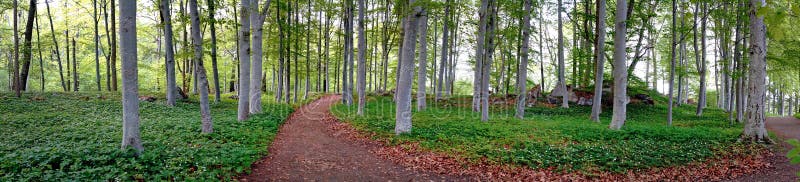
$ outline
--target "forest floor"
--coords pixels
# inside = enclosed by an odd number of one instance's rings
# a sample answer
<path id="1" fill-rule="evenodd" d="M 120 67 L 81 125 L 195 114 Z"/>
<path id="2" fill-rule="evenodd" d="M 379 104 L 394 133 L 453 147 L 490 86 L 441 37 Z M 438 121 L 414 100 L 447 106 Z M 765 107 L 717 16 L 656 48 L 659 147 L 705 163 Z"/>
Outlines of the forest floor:
<path id="1" fill-rule="evenodd" d="M 466 176 L 453 176 L 415 170 L 402 166 L 373 154 L 373 152 L 382 146 L 373 142 L 348 139 L 348 134 L 342 130 L 337 129 L 336 120 L 329 112 L 331 106 L 342 98 L 336 95 L 323 97 L 300 108 L 294 113 L 289 118 L 281 128 L 269 150 L 269 156 L 253 164 L 251 173 L 240 177 L 240 181 L 348 181 L 356 179 L 363 181 L 461 181 L 470 178 Z"/>
<path id="2" fill-rule="evenodd" d="M 789 150 L 791 146 L 783 142 L 781 151 L 778 151 L 778 155 L 776 155 L 770 159 L 774 168 L 761 171 L 760 173 L 756 173 L 743 176 L 732 181 L 798 181 L 799 179 L 796 173 L 800 172 L 800 165 L 795 164 L 791 164 L 785 154 Z M 787 139 L 800 139 L 800 119 L 792 117 L 772 117 L 767 119 L 766 123 L 768 129 L 778 136 Z"/>

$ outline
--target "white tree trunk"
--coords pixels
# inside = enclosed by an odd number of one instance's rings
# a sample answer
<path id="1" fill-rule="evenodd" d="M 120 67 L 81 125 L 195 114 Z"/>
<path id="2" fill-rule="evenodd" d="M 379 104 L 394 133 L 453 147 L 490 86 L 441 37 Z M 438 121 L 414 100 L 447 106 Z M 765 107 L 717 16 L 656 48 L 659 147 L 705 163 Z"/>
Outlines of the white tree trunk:
<path id="1" fill-rule="evenodd" d="M 442 82 L 446 81 L 445 74 L 449 69 L 447 69 L 448 54 L 449 50 L 448 44 L 450 40 L 448 39 L 449 35 L 449 29 L 448 31 L 450 16 L 450 6 L 452 5 L 450 0 L 446 0 L 444 17 L 443 24 L 443 32 L 441 53 L 441 57 L 439 67 L 438 77 L 436 82 L 435 89 L 436 92 L 435 99 L 438 100 L 442 98 L 442 94 L 446 85 Z"/>
<path id="2" fill-rule="evenodd" d="M 426 99 L 427 65 L 427 36 L 428 18 L 425 10 L 423 9 L 420 17 L 417 21 L 419 30 L 418 31 L 419 35 L 418 40 L 420 46 L 418 62 L 419 66 L 418 65 L 417 86 L 417 110 L 421 111 L 426 109 Z"/>
<path id="3" fill-rule="evenodd" d="M 524 0 L 524 10 L 522 32 L 522 43 L 520 53 L 520 61 L 519 66 L 517 70 L 517 90 L 518 92 L 517 97 L 516 112 L 515 116 L 520 119 L 524 118 L 524 113 L 527 102 L 526 103 L 527 93 L 527 76 L 528 60 L 530 29 L 530 20 L 531 8 L 532 0 Z"/>
<path id="4" fill-rule="evenodd" d="M 173 30 L 172 30 L 170 1 L 166 1 L 161 1 L 161 15 L 163 19 L 162 21 L 164 30 L 164 38 L 165 56 L 166 78 L 166 97 L 168 106 L 175 106 L 178 91 L 177 90 L 175 70 L 175 66 L 173 40 Z"/>
<path id="5" fill-rule="evenodd" d="M 358 85 L 357 89 L 358 95 L 358 106 L 357 115 L 364 115 L 364 110 L 366 99 L 365 100 L 366 74 L 366 59 L 367 47 L 366 42 L 365 23 L 366 25 L 365 12 L 367 10 L 365 7 L 365 0 L 358 0 L 359 11 L 358 34 L 358 50 L 359 48 L 358 57 Z"/>
<path id="6" fill-rule="evenodd" d="M 628 77 L 627 73 L 626 52 L 626 19 L 627 13 L 616 13 L 615 21 L 614 54 L 614 67 L 613 71 L 614 79 L 614 86 L 613 93 L 614 97 L 613 102 L 613 113 L 610 128 L 618 130 L 624 125 L 626 118 L 626 106 L 628 102 L 627 89 L 627 81 Z M 617 10 L 623 10 L 627 9 L 627 1 L 617 1 Z"/>
<path id="7" fill-rule="evenodd" d="M 123 117 L 123 124 L 122 149 L 132 147 L 137 150 L 138 155 L 144 150 L 140 136 L 139 123 L 138 81 L 137 54 L 136 17 L 136 0 L 119 1 L 120 19 L 119 33 L 120 35 L 120 48 L 122 55 L 122 95 Z"/>
<path id="8" fill-rule="evenodd" d="M 198 90 L 200 98 L 200 108 L 202 121 L 202 133 L 213 133 L 213 128 L 212 119 L 210 111 L 208 95 L 208 82 L 205 68 L 203 66 L 203 59 L 202 61 L 203 54 L 199 15 L 198 13 L 197 0 L 189 0 L 189 6 L 191 21 L 191 29 L 192 43 L 194 47 L 194 61 L 198 64 L 195 68 L 197 75 Z"/>
<path id="9" fill-rule="evenodd" d="M 259 0 L 251 0 L 251 12 L 250 16 L 253 33 L 252 36 L 252 65 L 250 77 L 249 110 L 249 114 L 257 114 L 262 112 L 261 96 L 262 78 L 262 72 L 263 68 L 262 64 L 263 50 L 263 24 L 265 20 L 270 2 L 270 0 L 267 0 L 263 10 L 259 13 L 258 9 L 259 5 Z"/>
<path id="10" fill-rule="evenodd" d="M 591 117 L 591 121 L 600 122 L 600 118 L 599 116 L 602 111 L 602 104 L 601 106 L 602 99 L 603 77 L 604 64 L 605 60 L 604 50 L 605 40 L 605 31 L 606 27 L 605 23 L 606 11 L 605 12 L 606 4 L 606 0 L 598 0 L 597 9 L 597 14 L 598 18 L 597 21 L 596 34 L 597 38 L 595 50 L 596 69 L 595 76 L 595 84 Z"/>
<path id="11" fill-rule="evenodd" d="M 667 123 L 668 127 L 672 125 L 673 116 L 672 118 L 673 112 L 674 99 L 673 95 L 674 87 L 675 65 L 676 52 L 675 48 L 677 44 L 677 27 L 676 29 L 677 21 L 677 7 L 676 0 L 672 0 L 672 40 L 670 45 L 671 51 L 671 57 L 669 77 L 668 94 L 668 100 L 669 98 L 668 104 Z"/>
<path id="12" fill-rule="evenodd" d="M 569 108 L 568 101 L 568 96 L 569 94 L 566 86 L 565 73 L 564 49 L 563 32 L 563 26 L 561 13 L 562 9 L 562 0 L 558 0 L 558 7 L 556 13 L 557 13 L 558 31 L 558 39 L 557 37 L 558 45 L 557 47 L 558 51 L 558 83 L 556 88 L 553 94 L 556 96 L 562 96 L 562 103 L 561 108 Z"/>
<path id="13" fill-rule="evenodd" d="M 397 135 L 410 132 L 412 127 L 411 114 L 411 95 L 414 67 L 414 57 L 416 38 L 417 21 L 421 8 L 417 6 L 413 10 L 408 13 L 404 19 L 405 21 L 403 41 L 403 47 L 401 51 L 399 76 L 397 81 L 396 92 L 397 101 L 396 102 L 396 120 L 395 133 Z M 408 4 L 414 4 L 415 0 L 408 0 Z"/>
<path id="14" fill-rule="evenodd" d="M 249 0 L 242 0 L 240 3 L 240 22 L 238 42 L 239 46 L 239 76 L 238 109 L 237 118 L 239 121 L 243 121 L 248 118 L 249 110 L 249 105 L 250 71 L 250 21 L 249 14 L 251 10 Z"/>
<path id="15" fill-rule="evenodd" d="M 478 27 L 478 33 L 476 39 L 476 44 L 475 65 L 473 83 L 473 100 L 472 107 L 475 112 L 479 111 L 480 105 L 481 91 L 480 87 L 482 84 L 481 77 L 483 69 L 484 51 L 485 53 L 484 45 L 486 29 L 487 20 L 488 14 L 487 10 L 488 6 L 488 0 L 481 0 L 481 6 L 479 10 L 479 15 L 480 17 Z"/>
<path id="16" fill-rule="evenodd" d="M 765 103 L 766 87 L 765 83 L 766 79 L 766 56 L 767 52 L 766 41 L 766 27 L 764 23 L 764 15 L 757 15 L 757 10 L 767 4 L 764 0 L 750 0 L 750 8 L 749 12 L 750 26 L 750 42 L 749 60 L 750 58 L 748 89 L 748 98 L 747 119 L 744 128 L 741 140 L 752 142 L 759 142 L 772 143 L 765 128 Z"/>
<path id="17" fill-rule="evenodd" d="M 485 122 L 489 120 L 489 84 L 491 68 L 494 52 L 494 39 L 495 31 L 497 23 L 497 19 L 496 12 L 497 14 L 496 0 L 489 0 L 489 11 L 487 12 L 487 16 L 488 20 L 486 34 L 486 44 L 483 62 L 480 91 L 481 89 L 481 121 Z"/>

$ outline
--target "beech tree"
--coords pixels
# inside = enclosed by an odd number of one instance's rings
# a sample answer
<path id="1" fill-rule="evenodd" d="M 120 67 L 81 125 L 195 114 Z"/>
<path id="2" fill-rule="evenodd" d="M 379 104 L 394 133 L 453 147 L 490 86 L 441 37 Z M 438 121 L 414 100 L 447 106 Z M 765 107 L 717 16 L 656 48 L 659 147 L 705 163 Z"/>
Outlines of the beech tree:
<path id="1" fill-rule="evenodd" d="M 413 6 L 406 14 L 404 18 L 403 39 L 403 44 L 399 60 L 399 65 L 400 69 L 396 87 L 397 91 L 396 92 L 397 103 L 396 110 L 395 134 L 397 135 L 410 132 L 412 127 L 411 116 L 411 90 L 414 68 L 414 56 L 416 44 L 418 20 L 423 12 L 422 7 L 418 6 Z M 414 5 L 415 0 L 408 0 L 408 5 Z"/>
<path id="2" fill-rule="evenodd" d="M 197 0 L 189 0 L 189 8 L 191 20 L 192 43 L 194 48 L 194 61 L 197 63 L 195 68 L 197 75 L 198 91 L 200 95 L 200 108 L 202 123 L 202 133 L 213 133 L 213 127 L 209 104 L 208 93 L 208 80 L 206 75 L 206 71 L 203 65 L 203 55 L 202 40 L 200 31 L 200 20 L 198 10 Z"/>
<path id="3" fill-rule="evenodd" d="M 120 16 L 120 24 L 119 28 L 120 40 L 120 48 L 122 51 L 122 91 L 123 123 L 122 149 L 129 147 L 134 148 L 139 155 L 144 149 L 142 145 L 139 128 L 139 102 L 138 98 L 139 92 L 138 68 L 137 64 L 138 56 L 137 52 L 136 17 L 137 13 L 136 0 L 128 0 L 119 2 Z"/>
<path id="4" fill-rule="evenodd" d="M 240 3 L 240 23 L 238 39 L 239 57 L 239 70 L 238 111 L 237 118 L 239 121 L 243 121 L 247 119 L 250 111 L 249 104 L 250 72 L 250 55 L 251 51 L 250 48 L 250 12 L 251 14 L 250 0 L 242 0 Z"/>
<path id="5" fill-rule="evenodd" d="M 524 8 L 523 16 L 522 37 L 522 43 L 520 53 L 520 63 L 517 69 L 517 92 L 518 90 L 517 99 L 516 112 L 515 117 L 520 119 L 524 118 L 525 108 L 527 104 L 527 92 L 526 88 L 527 80 L 528 56 L 529 48 L 530 24 L 531 8 L 532 0 L 524 0 L 523 4 Z"/>
<path id="6" fill-rule="evenodd" d="M 599 116 L 602 111 L 602 95 L 604 68 L 605 57 L 604 53 L 605 37 L 605 19 L 606 13 L 605 9 L 606 5 L 606 0 L 598 0 L 597 5 L 597 19 L 596 32 L 597 40 L 595 50 L 596 69 L 595 74 L 595 85 L 592 106 L 591 120 L 596 122 L 600 122 L 600 116 Z"/>
<path id="7" fill-rule="evenodd" d="M 166 97 L 168 106 L 173 106 L 176 104 L 176 100 L 178 96 L 178 92 L 176 82 L 175 65 L 173 41 L 173 36 L 170 0 L 161 0 L 160 10 L 163 27 L 164 35 L 165 60 L 166 76 Z"/>
<path id="8" fill-rule="evenodd" d="M 765 0 L 750 0 L 750 8 L 748 12 L 750 24 L 749 27 L 750 33 L 749 62 L 750 60 L 749 71 L 748 92 L 747 119 L 745 122 L 744 129 L 740 140 L 750 142 L 754 142 L 773 143 L 768 135 L 765 125 L 765 107 L 764 103 L 766 94 L 766 73 L 767 69 L 766 58 L 767 51 L 766 42 L 766 27 L 764 23 L 764 15 L 758 14 L 758 9 L 766 5 Z"/>
<path id="9" fill-rule="evenodd" d="M 358 94 L 358 108 L 357 115 L 364 115 L 364 110 L 366 99 L 366 93 L 365 89 L 366 85 L 366 57 L 367 50 L 365 28 L 366 22 L 365 13 L 366 9 L 365 4 L 365 0 L 358 0 L 359 11 L 358 36 L 358 45 L 359 51 L 358 60 L 358 86 L 357 90 Z"/>
<path id="10" fill-rule="evenodd" d="M 624 125 L 626 118 L 626 108 L 629 101 L 627 94 L 628 81 L 626 57 L 627 59 L 626 50 L 626 39 L 627 29 L 626 25 L 627 15 L 626 13 L 616 13 L 615 20 L 614 49 L 614 67 L 613 71 L 614 81 L 613 96 L 614 94 L 613 103 L 613 111 L 612 120 L 610 126 L 611 129 L 619 130 Z M 617 1 L 617 10 L 622 10 L 627 9 L 627 1 Z"/>

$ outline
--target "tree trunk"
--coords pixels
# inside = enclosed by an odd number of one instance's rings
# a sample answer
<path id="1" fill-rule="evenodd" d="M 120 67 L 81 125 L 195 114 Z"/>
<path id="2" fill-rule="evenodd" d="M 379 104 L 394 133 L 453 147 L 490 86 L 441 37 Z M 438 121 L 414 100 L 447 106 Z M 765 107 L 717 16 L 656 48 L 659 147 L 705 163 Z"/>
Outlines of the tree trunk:
<path id="1" fill-rule="evenodd" d="M 621 13 L 616 13 L 615 21 L 614 54 L 614 66 L 613 70 L 614 84 L 613 95 L 614 95 L 612 120 L 610 126 L 611 129 L 619 130 L 624 124 L 626 120 L 626 106 L 628 102 L 627 89 L 627 79 L 626 46 L 626 35 L 627 31 L 626 26 L 626 19 L 627 14 Z M 617 1 L 617 10 L 627 9 L 627 1 Z"/>
<path id="2" fill-rule="evenodd" d="M 111 52 L 110 56 L 111 78 L 111 85 L 112 91 L 117 91 L 118 86 L 117 75 L 117 68 L 116 64 L 117 58 L 117 35 L 116 26 L 117 22 L 116 13 L 116 0 L 111 0 L 111 8 L 110 12 L 111 22 L 110 26 L 111 32 L 110 34 L 111 38 L 110 52 Z"/>
<path id="3" fill-rule="evenodd" d="M 74 92 L 78 92 L 79 90 L 79 76 L 78 69 L 77 54 L 77 50 L 76 41 L 74 37 L 71 39 L 72 43 L 72 54 L 73 78 L 73 90 Z"/>
<path id="4" fill-rule="evenodd" d="M 668 98 L 669 99 L 668 104 L 667 125 L 670 126 L 672 125 L 673 116 L 673 109 L 674 97 L 673 97 L 675 69 L 676 55 L 675 57 L 676 52 L 677 38 L 677 7 L 676 0 L 672 0 L 672 40 L 670 45 L 671 47 L 671 54 L 670 71 L 669 75 Z"/>
<path id="5" fill-rule="evenodd" d="M 351 87 L 352 82 L 349 81 L 353 67 L 352 61 L 350 61 L 353 56 L 352 47 L 352 28 L 353 16 L 352 18 L 353 5 L 352 0 L 345 0 L 344 11 L 344 18 L 345 36 L 343 54 L 344 52 L 343 61 L 342 83 L 343 97 L 343 103 L 349 107 L 352 103 L 352 96 L 353 98 Z"/>
<path id="6" fill-rule="evenodd" d="M 418 69 L 418 73 L 417 78 L 418 78 L 417 85 L 417 110 L 421 111 L 425 110 L 426 106 L 426 98 L 427 64 L 427 33 L 428 21 L 427 10 L 423 9 L 419 18 L 417 21 L 419 30 L 418 31 L 419 35 L 418 39 L 419 45 Z"/>
<path id="7" fill-rule="evenodd" d="M 562 9 L 562 0 L 558 0 L 558 5 L 556 13 L 557 13 L 558 29 L 558 47 L 557 45 L 558 53 L 558 78 L 557 89 L 554 90 L 552 94 L 556 96 L 562 96 L 562 101 L 561 108 L 569 108 L 568 101 L 568 96 L 569 94 L 566 86 L 565 73 L 564 53 L 563 26 L 561 13 Z"/>
<path id="8" fill-rule="evenodd" d="M 414 56 L 417 33 L 417 20 L 422 10 L 419 6 L 415 6 L 412 11 L 408 11 L 408 13 L 404 19 L 404 28 L 403 45 L 400 56 L 399 63 L 400 70 L 396 88 L 397 92 L 396 93 L 397 100 L 396 105 L 396 115 L 395 134 L 398 135 L 410 132 L 412 127 L 411 114 L 411 94 L 414 66 Z M 416 0 L 408 0 L 408 5 L 413 5 Z"/>
<path id="9" fill-rule="evenodd" d="M 527 76 L 528 60 L 530 29 L 530 20 L 531 8 L 532 0 L 524 0 L 523 4 L 524 7 L 522 29 L 522 43 L 520 53 L 520 63 L 517 69 L 517 97 L 516 112 L 515 116 L 520 119 L 523 119 L 526 105 L 527 91 Z"/>
<path id="10" fill-rule="evenodd" d="M 443 87 L 445 87 L 443 81 L 445 81 L 445 72 L 449 69 L 446 69 L 446 63 L 448 60 L 448 52 L 449 32 L 448 28 L 450 23 L 450 7 L 453 1 L 447 0 L 445 6 L 445 10 L 443 19 L 443 29 L 442 34 L 443 32 L 442 40 L 441 57 L 439 67 L 438 76 L 435 87 L 436 92 L 435 99 L 438 100 L 442 98 Z"/>
<path id="11" fill-rule="evenodd" d="M 200 20 L 198 10 L 197 0 L 189 0 L 189 7 L 191 23 L 191 30 L 192 42 L 194 49 L 194 60 L 197 64 L 195 72 L 197 73 L 198 90 L 200 97 L 200 107 L 202 128 L 201 133 L 213 133 L 213 128 L 212 119 L 210 111 L 208 95 L 208 83 L 205 69 L 202 60 L 203 56 L 202 41 L 200 29 Z M 161 0 L 166 1 L 168 0 Z"/>
<path id="12" fill-rule="evenodd" d="M 358 106 L 357 115 L 364 115 L 364 110 L 366 99 L 365 95 L 366 79 L 366 54 L 367 50 L 365 28 L 366 21 L 365 16 L 365 11 L 367 11 L 365 4 L 365 0 L 358 0 L 358 8 L 359 10 L 358 17 L 359 15 L 358 30 L 358 86 L 357 90 L 358 94 Z"/>
<path id="13" fill-rule="evenodd" d="M 48 13 L 48 19 L 50 23 L 51 36 L 55 47 L 54 53 L 56 54 L 56 58 L 59 70 L 60 81 L 63 91 L 68 91 L 64 77 L 64 75 L 62 63 L 61 56 L 57 39 L 56 38 L 56 33 L 54 30 L 54 25 L 52 19 L 52 15 L 50 11 L 49 1 L 45 1 L 46 5 L 47 15 Z M 113 32 L 115 32 L 114 28 L 112 28 Z M 112 50 L 114 46 L 112 46 Z M 112 6 L 113 8 L 113 3 Z"/>
<path id="14" fill-rule="evenodd" d="M 252 35 L 252 58 L 250 74 L 249 103 L 249 114 L 257 114 L 262 112 L 261 99 L 262 75 L 263 67 L 262 63 L 263 51 L 263 26 L 267 13 L 267 7 L 260 11 L 258 10 L 259 4 L 259 0 L 251 0 L 250 10 L 251 30 L 254 31 Z M 267 0 L 265 7 L 269 6 L 271 0 Z"/>
<path id="15" fill-rule="evenodd" d="M 248 118 L 249 110 L 249 105 L 250 71 L 250 21 L 249 14 L 251 13 L 250 0 L 242 0 L 240 3 L 240 22 L 238 42 L 239 46 L 239 55 L 240 53 L 239 62 L 240 65 L 239 74 L 238 111 L 237 116 L 238 121 L 243 121 Z"/>
<path id="16" fill-rule="evenodd" d="M 40 32 L 39 23 L 38 19 L 36 19 L 35 26 L 36 26 L 36 30 L 37 50 L 39 55 L 38 57 L 40 65 L 40 81 L 41 91 L 44 92 L 45 90 L 45 86 L 44 67 L 42 55 L 42 52 L 40 36 Z"/>
<path id="17" fill-rule="evenodd" d="M 166 78 L 167 84 L 166 92 L 167 106 L 174 106 L 179 92 L 177 89 L 175 74 L 175 65 L 173 44 L 173 33 L 172 26 L 170 0 L 161 0 L 161 15 L 164 31 L 164 36 L 165 56 Z"/>
<path id="18" fill-rule="evenodd" d="M 492 62 L 494 54 L 494 41 L 495 31 L 497 23 L 497 8 L 496 1 L 492 0 L 489 0 L 489 12 L 487 12 L 488 21 L 486 31 L 486 44 L 483 62 L 481 84 L 480 88 L 481 92 L 481 121 L 485 122 L 489 120 L 489 96 L 490 98 L 489 89 L 489 82 Z"/>
<path id="19" fill-rule="evenodd" d="M 488 9 L 489 0 L 481 0 L 481 6 L 479 10 L 479 16 L 478 33 L 476 43 L 475 66 L 473 82 L 473 100 L 472 107 L 475 112 L 479 111 L 481 104 L 480 100 L 482 94 L 481 90 L 483 69 L 485 47 L 484 47 L 488 13 L 487 9 Z"/>
<path id="20" fill-rule="evenodd" d="M 606 27 L 605 23 L 606 11 L 606 0 L 598 0 L 597 5 L 597 19 L 596 34 L 595 57 L 596 63 L 595 80 L 595 84 L 591 117 L 591 121 L 600 122 L 600 118 L 599 116 L 602 111 L 602 95 L 604 67 L 605 57 L 604 53 L 605 37 L 605 31 Z"/>
<path id="21" fill-rule="evenodd" d="M 13 26 L 14 48 L 14 54 L 13 58 L 14 62 L 13 73 L 13 82 L 12 87 L 15 92 L 17 97 L 21 97 L 20 82 L 20 74 L 19 69 L 20 71 L 19 54 L 19 46 L 18 23 L 18 14 L 19 16 L 18 8 L 18 4 L 17 0 L 14 0 L 13 3 Z"/>
<path id="22" fill-rule="evenodd" d="M 139 155 L 144 150 L 139 133 L 139 113 L 138 88 L 137 47 L 136 24 L 136 0 L 130 0 L 126 1 L 120 1 L 120 27 L 119 31 L 120 35 L 120 48 L 122 51 L 122 95 L 123 117 L 123 134 L 121 147 L 124 151 L 127 147 L 133 147 Z"/>
<path id="23" fill-rule="evenodd" d="M 221 92 L 219 80 L 218 66 L 217 61 L 217 44 L 216 25 L 215 27 L 216 22 L 215 15 L 216 11 L 215 6 L 215 0 L 207 0 L 208 12 L 210 29 L 211 41 L 211 52 L 212 70 L 214 82 L 214 91 L 215 97 L 214 102 L 218 104 L 221 100 L 220 92 Z"/>
<path id="24" fill-rule="evenodd" d="M 99 15 L 97 9 L 97 0 L 93 0 L 93 4 L 94 16 L 93 18 L 94 22 L 94 35 L 93 39 L 95 55 L 95 78 L 95 82 L 97 86 L 97 91 L 101 91 L 101 83 L 100 68 L 100 64 L 99 60 L 100 52 L 99 43 L 100 45 L 99 30 Z"/>
<path id="25" fill-rule="evenodd" d="M 26 91 L 28 86 L 28 80 L 33 51 L 32 46 L 32 33 L 34 25 L 34 21 L 36 18 L 36 0 L 30 0 L 29 8 L 28 13 L 25 32 L 24 31 L 23 55 L 21 72 L 19 77 L 20 83 L 17 88 L 18 92 L 22 91 Z"/>
<path id="26" fill-rule="evenodd" d="M 750 0 L 750 10 L 748 10 L 750 22 L 750 46 L 749 57 L 750 61 L 748 87 L 749 87 L 748 98 L 747 119 L 745 123 L 743 133 L 740 140 L 748 142 L 757 142 L 772 143 L 765 127 L 765 121 L 764 104 L 766 89 L 765 83 L 766 77 L 766 56 L 767 52 L 766 41 L 766 27 L 764 23 L 764 16 L 757 14 L 758 9 L 766 5 L 765 0 Z"/>
<path id="27" fill-rule="evenodd" d="M 703 110 L 706 106 L 707 99 L 706 98 L 706 92 L 707 88 L 706 79 L 706 74 L 707 72 L 705 55 L 706 49 L 706 37 L 705 37 L 707 17 L 707 3 L 703 2 L 702 5 L 702 12 L 703 16 L 700 23 L 701 25 L 700 35 L 701 43 L 701 48 L 699 52 L 697 49 L 696 43 L 695 45 L 695 51 L 699 53 L 697 53 L 698 64 L 696 65 L 697 67 L 700 79 L 700 84 L 699 88 L 696 115 L 698 116 L 702 116 Z M 698 37 L 697 33 L 695 33 L 695 37 Z"/>

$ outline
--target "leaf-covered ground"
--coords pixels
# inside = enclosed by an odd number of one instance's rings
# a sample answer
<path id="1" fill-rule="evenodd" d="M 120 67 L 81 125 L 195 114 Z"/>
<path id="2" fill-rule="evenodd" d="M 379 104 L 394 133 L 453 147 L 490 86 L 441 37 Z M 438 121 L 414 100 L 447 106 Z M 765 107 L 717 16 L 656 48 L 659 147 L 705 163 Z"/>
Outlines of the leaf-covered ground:
<path id="1" fill-rule="evenodd" d="M 120 151 L 121 131 L 121 104 L 118 94 L 112 93 L 40 93 L 26 94 L 20 99 L 6 93 L 0 95 L 0 154 L 0 181 L 122 180 L 126 181 L 142 179 L 150 181 L 172 180 L 176 181 L 195 180 L 202 181 L 228 179 L 237 174 L 248 170 L 250 164 L 264 156 L 280 125 L 293 110 L 289 105 L 264 103 L 264 114 L 253 115 L 248 121 L 236 122 L 236 100 L 225 99 L 220 103 L 211 105 L 214 128 L 213 134 L 201 134 L 199 105 L 196 99 L 178 103 L 176 107 L 166 107 L 162 95 L 157 102 L 141 102 L 141 134 L 145 151 L 141 157 L 133 157 L 133 151 Z"/>
<path id="2" fill-rule="evenodd" d="M 568 109 L 541 107 L 528 108 L 524 120 L 515 119 L 513 111 L 506 107 L 493 107 L 490 122 L 480 122 L 480 115 L 469 108 L 469 98 L 459 98 L 436 102 L 430 99 L 428 109 L 424 111 L 415 111 L 413 115 L 413 128 L 411 133 L 397 136 L 393 134 L 395 110 L 392 97 L 371 97 L 366 105 L 366 116 L 355 116 L 356 108 L 342 105 L 333 106 L 332 113 L 362 131 L 373 133 L 372 138 L 394 145 L 417 143 L 421 149 L 445 154 L 477 163 L 508 164 L 566 172 L 597 173 L 613 173 L 679 166 L 716 159 L 734 158 L 763 152 L 763 146 L 746 146 L 736 142 L 742 128 L 741 124 L 731 124 L 726 119 L 726 114 L 717 109 L 707 109 L 702 117 L 695 116 L 694 107 L 685 105 L 676 108 L 673 126 L 666 126 L 666 107 L 662 104 L 651 106 L 635 104 L 628 106 L 628 120 L 621 131 L 608 130 L 611 108 L 604 109 L 601 124 L 589 121 L 591 106 L 573 106 Z"/>

